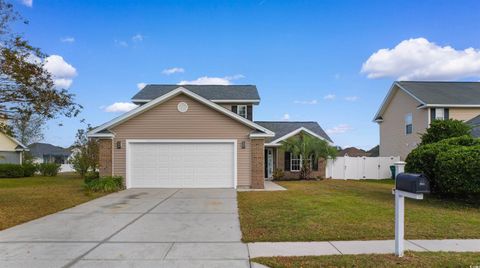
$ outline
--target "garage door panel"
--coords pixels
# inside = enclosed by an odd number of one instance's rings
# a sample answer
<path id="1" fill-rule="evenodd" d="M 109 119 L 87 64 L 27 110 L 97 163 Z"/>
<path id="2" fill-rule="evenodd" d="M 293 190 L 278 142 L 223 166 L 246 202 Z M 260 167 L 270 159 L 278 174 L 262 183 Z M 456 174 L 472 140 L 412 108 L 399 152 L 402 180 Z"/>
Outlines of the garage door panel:
<path id="1" fill-rule="evenodd" d="M 150 142 L 146 143 L 130 143 L 129 157 L 130 179 L 130 187 L 159 187 L 182 188 L 215 187 L 222 188 L 230 188 L 234 187 L 234 152 L 235 152 L 233 143 L 173 143 Z"/>

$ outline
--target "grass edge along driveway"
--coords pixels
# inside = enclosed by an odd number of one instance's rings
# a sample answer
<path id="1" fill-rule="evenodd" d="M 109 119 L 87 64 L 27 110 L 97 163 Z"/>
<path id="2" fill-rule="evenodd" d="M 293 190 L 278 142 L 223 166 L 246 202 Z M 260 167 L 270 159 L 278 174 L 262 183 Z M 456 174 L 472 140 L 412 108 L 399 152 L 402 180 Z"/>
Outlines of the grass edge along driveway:
<path id="1" fill-rule="evenodd" d="M 391 254 L 347 255 L 317 256 L 291 257 L 255 258 L 252 261 L 266 265 L 273 268 L 313 267 L 478 267 L 480 264 L 480 253 L 464 253 L 442 252 L 406 252 L 405 257 L 399 258 Z"/>
<path id="2" fill-rule="evenodd" d="M 279 182 L 288 191 L 270 192 L 238 192 L 239 213 L 244 242 L 263 241 L 314 241 L 349 240 L 375 240 L 394 239 L 394 198 L 391 192 L 393 181 L 389 180 L 374 181 L 370 180 L 355 181 L 351 180 L 325 180 L 321 181 L 301 181 Z M 405 239 L 443 239 L 466 238 L 480 238 L 480 207 L 453 201 L 440 200 L 426 195 L 425 200 L 406 200 L 405 215 Z"/>
<path id="3" fill-rule="evenodd" d="M 0 230 L 4 229 L 29 221 L 60 211 L 105 195 L 101 193 L 92 193 L 86 194 L 83 188 L 84 183 L 82 179 L 76 175 L 72 174 L 64 174 L 60 173 L 55 177 L 46 177 L 38 176 L 23 178 L 0 178 Z"/>

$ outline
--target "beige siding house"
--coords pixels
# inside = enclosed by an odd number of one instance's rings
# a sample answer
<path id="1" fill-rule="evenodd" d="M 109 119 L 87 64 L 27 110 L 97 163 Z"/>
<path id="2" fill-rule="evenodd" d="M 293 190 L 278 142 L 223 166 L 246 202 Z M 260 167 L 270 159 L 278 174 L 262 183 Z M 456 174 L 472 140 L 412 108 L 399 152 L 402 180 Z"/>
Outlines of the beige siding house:
<path id="1" fill-rule="evenodd" d="M 440 119 L 454 119 L 466 121 L 470 120 L 480 114 L 480 83 L 476 82 L 430 82 L 399 81 L 394 82 L 373 120 L 379 124 L 380 136 L 380 156 L 399 156 L 403 160 L 420 142 L 420 137 L 425 131 L 433 120 Z"/>
<path id="2" fill-rule="evenodd" d="M 154 187 L 179 188 L 263 188 L 265 179 L 271 177 L 273 168 L 285 166 L 272 158 L 273 154 L 280 155 L 277 150 L 279 139 L 276 144 L 269 144 L 275 139 L 298 134 L 298 130 L 302 130 L 320 138 L 332 142 L 316 122 L 299 122 L 278 136 L 275 132 L 280 122 L 253 122 L 253 106 L 259 104 L 260 100 L 256 87 L 249 85 L 229 86 L 207 85 L 148 85 L 131 99 L 140 106 L 96 128 L 88 133 L 88 137 L 100 140 L 100 172 L 103 176 L 108 175 L 123 176 L 127 188 L 149 188 Z M 324 171 L 316 165 L 316 175 L 324 177 Z M 287 174 L 293 176 L 299 173 L 293 170 L 293 174 Z"/>
<path id="3" fill-rule="evenodd" d="M 21 164 L 23 156 L 24 151 L 28 151 L 28 148 L 20 142 L 14 138 L 0 131 L 0 163 L 4 163 Z M 6 120 L 0 118 L 0 124 L 6 124 Z"/>

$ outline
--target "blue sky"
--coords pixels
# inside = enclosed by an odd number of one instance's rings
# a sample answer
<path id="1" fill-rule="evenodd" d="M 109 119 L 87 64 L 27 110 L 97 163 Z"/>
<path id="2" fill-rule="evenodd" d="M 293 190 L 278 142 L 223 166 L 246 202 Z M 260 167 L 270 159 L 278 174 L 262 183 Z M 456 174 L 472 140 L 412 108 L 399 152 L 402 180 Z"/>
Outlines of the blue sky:
<path id="1" fill-rule="evenodd" d="M 64 1 L 16 0 L 16 9 L 31 22 L 28 26 L 19 28 L 33 44 L 51 55 L 58 55 L 49 62 L 60 84 L 69 88 L 84 109 L 79 118 L 51 120 L 45 133 L 45 141 L 66 147 L 72 143 L 81 118 L 93 125 L 101 124 L 122 113 L 105 111 L 125 108 L 128 104 L 108 108 L 111 104 L 127 102 L 138 90 L 137 83 L 176 83 L 195 80 L 207 76 L 207 80 L 235 84 L 256 84 L 263 100 L 255 110 L 255 120 L 317 120 L 338 145 L 368 148 L 378 144 L 378 127 L 372 119 L 391 84 L 397 78 L 419 80 L 480 80 L 480 1 L 275 1 L 269 0 L 247 1 L 90 1 Z M 178 67 L 177 72 L 168 75 L 164 70 Z"/>

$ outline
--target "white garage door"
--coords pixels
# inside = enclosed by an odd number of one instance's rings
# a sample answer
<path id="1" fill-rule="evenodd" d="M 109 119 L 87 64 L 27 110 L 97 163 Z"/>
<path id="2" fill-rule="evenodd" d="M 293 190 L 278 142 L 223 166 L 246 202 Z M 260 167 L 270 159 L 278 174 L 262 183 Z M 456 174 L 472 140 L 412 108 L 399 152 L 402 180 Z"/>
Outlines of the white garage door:
<path id="1" fill-rule="evenodd" d="M 129 170 L 128 187 L 139 188 L 145 187 L 174 188 L 234 188 L 234 143 L 129 143 Z"/>

